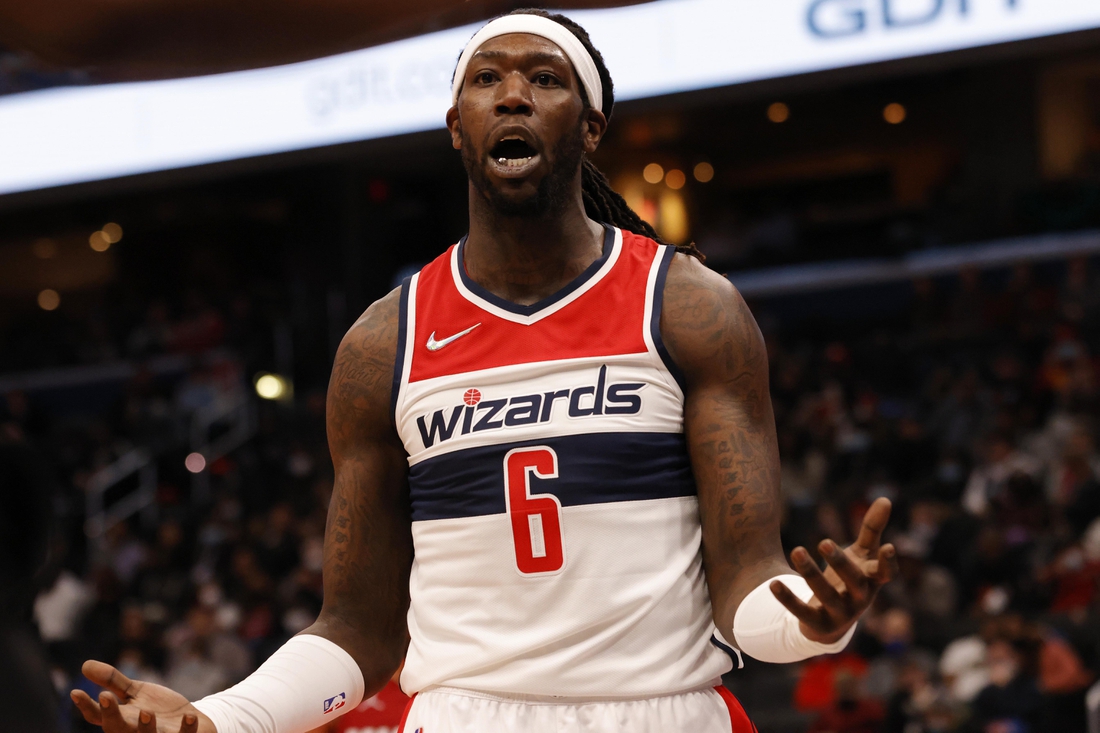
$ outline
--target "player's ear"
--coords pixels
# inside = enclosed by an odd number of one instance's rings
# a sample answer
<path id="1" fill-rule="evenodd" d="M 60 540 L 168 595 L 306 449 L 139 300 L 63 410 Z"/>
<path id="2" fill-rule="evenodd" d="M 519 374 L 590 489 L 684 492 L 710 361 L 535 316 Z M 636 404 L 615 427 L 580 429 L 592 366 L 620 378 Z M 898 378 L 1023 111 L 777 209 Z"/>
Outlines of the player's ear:
<path id="1" fill-rule="evenodd" d="M 585 153 L 592 154 L 597 148 L 607 129 L 608 123 L 607 119 L 603 112 L 590 107 L 582 118 L 582 134 L 584 138 Z"/>
<path id="2" fill-rule="evenodd" d="M 446 123 L 452 138 L 452 147 L 457 150 L 461 148 L 461 141 L 462 137 L 460 117 L 456 106 L 452 106 L 446 114 Z"/>

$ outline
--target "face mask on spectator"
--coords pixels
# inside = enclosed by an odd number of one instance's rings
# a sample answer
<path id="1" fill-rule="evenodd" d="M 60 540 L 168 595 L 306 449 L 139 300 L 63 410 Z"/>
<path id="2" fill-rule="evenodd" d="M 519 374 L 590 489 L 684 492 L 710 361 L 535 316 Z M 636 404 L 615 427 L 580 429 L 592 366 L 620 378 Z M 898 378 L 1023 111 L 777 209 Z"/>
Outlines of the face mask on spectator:
<path id="1" fill-rule="evenodd" d="M 938 478 L 941 483 L 950 484 L 960 481 L 962 477 L 962 468 L 957 462 L 945 462 L 938 465 L 937 473 Z"/>
<path id="2" fill-rule="evenodd" d="M 1015 677 L 1018 671 L 1018 666 L 1014 661 L 1003 659 L 991 662 L 989 666 L 989 673 L 990 681 L 994 684 L 1003 687 L 1012 681 Z"/>
<path id="3" fill-rule="evenodd" d="M 884 651 L 889 655 L 895 657 L 901 657 L 908 651 L 909 645 L 905 640 L 899 639 L 888 641 L 884 646 Z"/>

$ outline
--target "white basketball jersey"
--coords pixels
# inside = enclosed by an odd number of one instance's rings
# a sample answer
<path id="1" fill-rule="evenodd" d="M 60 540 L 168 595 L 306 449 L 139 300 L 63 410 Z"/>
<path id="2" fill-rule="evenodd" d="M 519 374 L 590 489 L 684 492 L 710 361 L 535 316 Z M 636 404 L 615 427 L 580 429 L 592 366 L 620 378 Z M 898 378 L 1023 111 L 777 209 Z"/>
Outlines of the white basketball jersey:
<path id="1" fill-rule="evenodd" d="M 637 235 L 608 228 L 603 257 L 557 294 L 529 307 L 512 304 L 479 287 L 465 274 L 461 242 L 407 281 L 402 290 L 401 331 L 394 386 L 395 422 L 409 456 L 414 558 L 408 620 L 411 642 L 401 681 L 407 694 L 441 685 L 492 693 L 591 698 L 655 696 L 707 687 L 732 667 L 729 656 L 712 643 L 712 613 L 702 568 L 700 511 L 683 433 L 683 389 L 660 340 L 659 322 L 664 281 L 674 250 Z"/>

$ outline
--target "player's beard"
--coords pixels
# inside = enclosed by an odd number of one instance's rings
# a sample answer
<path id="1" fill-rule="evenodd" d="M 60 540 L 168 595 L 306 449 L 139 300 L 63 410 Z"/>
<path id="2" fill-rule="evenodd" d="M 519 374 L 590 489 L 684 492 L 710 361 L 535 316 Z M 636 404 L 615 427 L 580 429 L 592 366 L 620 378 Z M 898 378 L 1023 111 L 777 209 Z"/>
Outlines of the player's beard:
<path id="1" fill-rule="evenodd" d="M 463 132 L 462 149 L 462 158 L 469 178 L 477 192 L 484 197 L 498 214 L 505 216 L 539 218 L 563 209 L 572 196 L 572 187 L 584 153 L 582 131 L 579 125 L 573 134 L 563 137 L 555 148 L 551 170 L 540 182 L 534 195 L 519 199 L 505 195 L 491 179 L 485 170 L 482 159 L 477 158 L 472 142 Z"/>

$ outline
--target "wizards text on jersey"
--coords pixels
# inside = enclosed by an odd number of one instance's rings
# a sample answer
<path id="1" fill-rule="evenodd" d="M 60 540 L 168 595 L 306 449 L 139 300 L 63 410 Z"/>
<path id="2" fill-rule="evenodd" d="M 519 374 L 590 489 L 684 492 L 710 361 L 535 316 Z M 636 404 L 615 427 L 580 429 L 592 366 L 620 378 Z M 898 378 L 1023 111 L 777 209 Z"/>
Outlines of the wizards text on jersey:
<path id="1" fill-rule="evenodd" d="M 569 417 L 576 419 L 602 415 L 633 415 L 641 412 L 642 399 L 639 393 L 646 385 L 641 382 L 607 382 L 608 367 L 604 364 L 599 370 L 596 383 L 573 388 L 495 399 L 483 399 L 479 389 L 468 389 L 463 397 L 463 403 L 448 409 L 436 410 L 430 415 L 422 415 L 417 418 L 417 424 L 425 449 L 449 440 L 457 434 L 463 435 L 484 431 L 550 422 L 557 402 L 566 410 Z"/>

